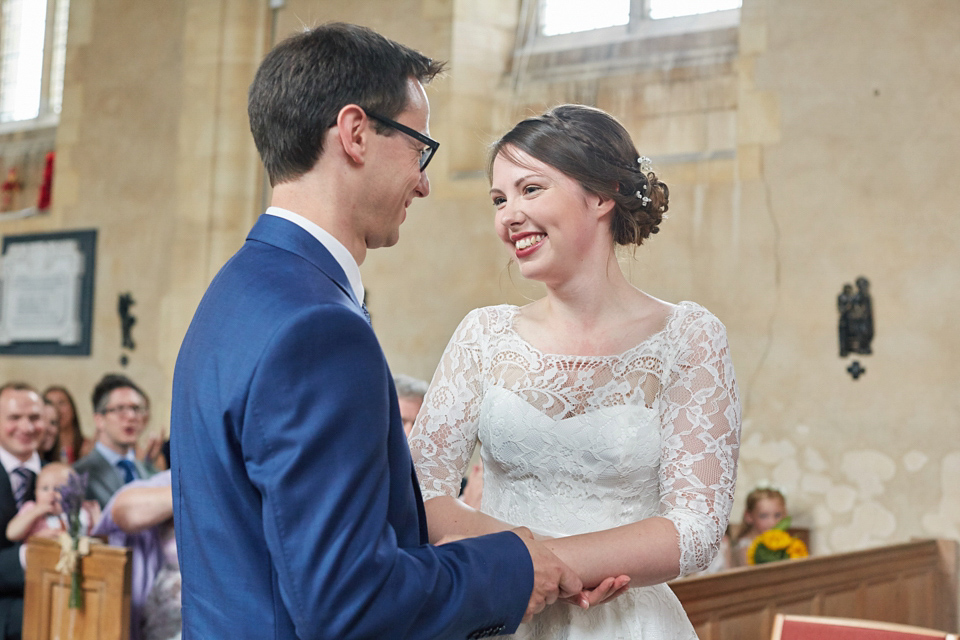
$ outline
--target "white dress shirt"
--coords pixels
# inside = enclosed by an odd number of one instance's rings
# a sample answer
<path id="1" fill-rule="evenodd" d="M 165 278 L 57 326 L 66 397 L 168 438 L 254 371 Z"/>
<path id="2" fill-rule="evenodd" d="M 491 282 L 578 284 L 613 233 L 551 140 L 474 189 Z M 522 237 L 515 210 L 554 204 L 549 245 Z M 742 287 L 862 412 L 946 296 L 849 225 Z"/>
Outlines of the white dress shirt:
<path id="1" fill-rule="evenodd" d="M 285 219 L 296 224 L 305 230 L 318 240 L 331 254 L 343 270 L 354 293 L 357 301 L 362 305 L 364 301 L 364 290 L 358 265 L 352 255 L 343 244 L 332 235 L 313 222 L 302 216 L 286 209 L 271 206 L 266 210 L 266 214 L 271 215 Z"/>
<path id="2" fill-rule="evenodd" d="M 24 463 L 4 448 L 0 446 L 0 461 L 10 480 L 12 490 L 15 495 L 19 485 L 22 481 L 21 477 L 13 472 L 17 468 L 24 467 L 34 472 L 35 476 L 39 474 L 41 467 L 41 462 L 38 454 L 35 451 L 30 458 Z"/>

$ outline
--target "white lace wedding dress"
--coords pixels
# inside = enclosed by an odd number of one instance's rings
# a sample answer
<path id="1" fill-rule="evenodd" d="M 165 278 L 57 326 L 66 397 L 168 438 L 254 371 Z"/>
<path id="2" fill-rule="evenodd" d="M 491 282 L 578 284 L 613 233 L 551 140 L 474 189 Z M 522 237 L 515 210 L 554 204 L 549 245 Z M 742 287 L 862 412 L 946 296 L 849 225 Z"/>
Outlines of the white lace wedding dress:
<path id="1" fill-rule="evenodd" d="M 703 307 L 686 301 L 675 307 L 662 330 L 620 355 L 591 357 L 544 354 L 520 337 L 513 327 L 519 308 L 505 305 L 474 310 L 462 321 L 446 349 L 411 436 L 412 449 L 425 500 L 442 495 L 455 495 L 478 440 L 485 469 L 481 510 L 512 525 L 524 525 L 543 535 L 561 536 L 607 529 L 654 516 L 668 518 L 677 528 L 681 576 L 708 567 L 727 525 L 734 489 L 740 425 L 740 407 L 724 326 Z M 697 637 L 679 602 L 666 584 L 633 588 L 615 600 L 585 611 L 560 602 L 518 629 L 514 638 L 552 640 L 691 640 Z"/>

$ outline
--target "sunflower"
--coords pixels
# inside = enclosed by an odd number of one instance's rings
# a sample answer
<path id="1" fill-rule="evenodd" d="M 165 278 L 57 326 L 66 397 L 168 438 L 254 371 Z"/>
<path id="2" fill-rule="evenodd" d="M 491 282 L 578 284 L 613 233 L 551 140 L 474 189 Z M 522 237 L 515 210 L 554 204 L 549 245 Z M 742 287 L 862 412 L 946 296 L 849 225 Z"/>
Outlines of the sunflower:
<path id="1" fill-rule="evenodd" d="M 749 565 L 762 564 L 768 562 L 797 558 L 807 557 L 809 553 L 803 541 L 790 535 L 786 530 L 790 524 L 790 517 L 783 519 L 772 528 L 762 533 L 755 538 L 747 551 L 747 561 Z"/>

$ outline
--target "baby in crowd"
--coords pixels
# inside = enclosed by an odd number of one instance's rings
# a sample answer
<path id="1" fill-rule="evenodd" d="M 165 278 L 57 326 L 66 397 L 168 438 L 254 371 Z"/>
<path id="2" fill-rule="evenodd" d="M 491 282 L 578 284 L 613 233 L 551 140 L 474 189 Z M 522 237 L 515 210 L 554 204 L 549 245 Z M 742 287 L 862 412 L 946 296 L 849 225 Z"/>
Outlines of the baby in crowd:
<path id="1" fill-rule="evenodd" d="M 70 466 L 59 462 L 51 462 L 42 468 L 36 479 L 35 500 L 24 502 L 17 514 L 10 521 L 6 530 L 6 537 L 11 541 L 24 541 L 34 536 L 54 538 L 67 531 L 67 523 L 60 501 L 59 488 L 67 484 L 71 475 L 76 473 Z M 99 507 L 94 501 L 85 501 L 80 513 L 81 535 L 88 535 L 99 516 Z"/>

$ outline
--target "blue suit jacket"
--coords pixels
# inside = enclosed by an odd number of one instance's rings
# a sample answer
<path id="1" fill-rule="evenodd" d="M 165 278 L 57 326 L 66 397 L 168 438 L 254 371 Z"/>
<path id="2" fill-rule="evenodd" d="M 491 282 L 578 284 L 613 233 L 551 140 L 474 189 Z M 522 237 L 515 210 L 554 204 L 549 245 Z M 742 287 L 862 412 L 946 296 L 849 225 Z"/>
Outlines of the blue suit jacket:
<path id="1" fill-rule="evenodd" d="M 375 336 L 353 295 L 342 269 L 317 240 L 294 223 L 263 214 L 239 252 L 226 264 L 207 290 L 183 342 L 175 370 L 171 430 L 175 526 L 183 581 L 184 640 L 235 639 L 467 638 L 514 631 L 524 613 L 533 583 L 531 560 L 521 540 L 509 532 L 436 547 L 428 545 L 423 507 L 401 421 L 391 374 Z"/>

